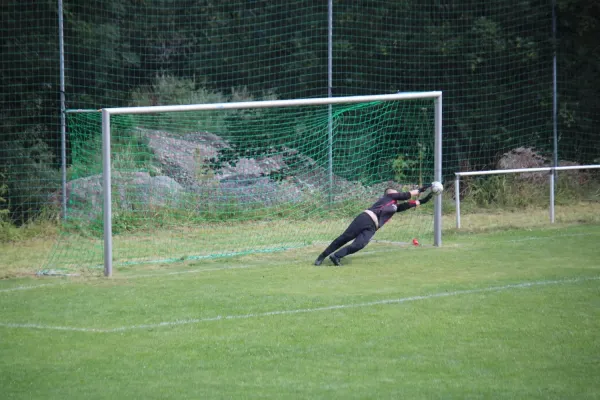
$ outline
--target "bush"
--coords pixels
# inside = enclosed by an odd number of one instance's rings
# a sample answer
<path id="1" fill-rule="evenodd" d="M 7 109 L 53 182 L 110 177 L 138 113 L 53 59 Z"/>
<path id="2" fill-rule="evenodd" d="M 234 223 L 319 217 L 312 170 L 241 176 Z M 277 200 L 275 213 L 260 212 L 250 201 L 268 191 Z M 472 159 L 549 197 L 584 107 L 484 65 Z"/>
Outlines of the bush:
<path id="1" fill-rule="evenodd" d="M 239 109 L 181 113 L 163 113 L 152 116 L 144 115 L 131 116 L 135 119 L 135 126 L 151 129 L 162 129 L 167 130 L 171 133 L 185 133 L 197 131 L 211 132 L 232 140 L 242 141 L 241 145 L 250 142 L 255 143 L 258 138 L 247 134 L 248 126 L 252 126 L 256 129 L 262 123 L 268 121 L 272 127 L 272 115 L 277 115 L 277 109 Z M 245 87 L 232 87 L 230 95 L 208 89 L 205 82 L 199 82 L 189 79 L 163 75 L 156 78 L 152 84 L 137 88 L 130 95 L 130 105 L 135 106 L 179 105 L 198 104 L 210 104 L 232 102 L 247 102 L 261 100 L 274 100 L 278 97 L 273 91 L 267 91 L 254 95 Z"/>
<path id="2" fill-rule="evenodd" d="M 6 174 L 0 173 L 0 243 L 26 239 L 34 237 L 54 235 L 56 233 L 57 225 L 55 222 L 57 216 L 57 212 L 51 211 L 51 207 L 43 207 L 41 211 L 36 215 L 35 221 L 31 221 L 19 227 L 15 226 L 11 221 L 7 198 L 8 190 L 8 186 L 6 178 Z"/>
<path id="3" fill-rule="evenodd" d="M 152 84 L 140 87 L 131 92 L 130 106 L 149 106 L 221 103 L 226 102 L 226 97 L 221 93 L 208 90 L 204 86 L 190 79 L 176 77 L 167 75 L 157 76 Z M 188 131 L 199 130 L 218 132 L 224 129 L 224 116 L 215 118 L 214 113 L 205 112 L 195 115 L 195 126 L 186 126 L 181 128 Z M 133 117 L 137 126 L 153 129 L 169 129 L 173 134 L 179 120 L 178 113 L 164 113 L 150 120 L 157 122 L 151 126 L 144 126 L 144 121 L 149 120 L 142 115 Z"/>
<path id="4" fill-rule="evenodd" d="M 25 224 L 37 218 L 50 202 L 50 194 L 60 189 L 60 173 L 55 167 L 53 157 L 48 145 L 41 140 L 31 140 L 24 139 L 11 141 L 10 146 L 0 151 L 0 159 L 6 160 L 3 182 L 5 193 L 2 197 L 7 201 L 10 221 L 17 226 Z M 23 138 L 29 136 L 24 132 Z"/>
<path id="5" fill-rule="evenodd" d="M 0 172 L 0 242 L 4 240 L 8 235 L 8 231 L 10 227 L 9 216 L 9 211 L 7 207 L 7 201 L 4 196 L 5 196 L 8 190 L 8 186 L 5 181 L 5 175 Z"/>

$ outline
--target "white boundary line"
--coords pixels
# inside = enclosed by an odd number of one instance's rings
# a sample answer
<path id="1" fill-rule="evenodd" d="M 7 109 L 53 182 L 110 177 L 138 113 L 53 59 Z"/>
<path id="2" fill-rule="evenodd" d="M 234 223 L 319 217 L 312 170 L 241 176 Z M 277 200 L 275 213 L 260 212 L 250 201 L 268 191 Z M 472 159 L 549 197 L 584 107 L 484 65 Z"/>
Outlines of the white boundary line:
<path id="1" fill-rule="evenodd" d="M 536 240 L 540 240 L 550 238 L 576 237 L 579 236 L 592 236 L 597 235 L 596 233 L 592 233 L 580 232 L 582 233 L 562 234 L 550 236 L 535 236 L 525 237 L 518 239 L 513 239 L 506 241 L 509 242 L 518 242 Z"/>
<path id="2" fill-rule="evenodd" d="M 219 321 L 248 319 L 284 315 L 290 315 L 326 311 L 367 307 L 380 305 L 399 304 L 424 300 L 462 295 L 504 291 L 512 289 L 529 288 L 536 286 L 540 286 L 583 282 L 600 280 L 600 276 L 594 277 L 584 277 L 560 280 L 535 281 L 476 289 L 462 290 L 401 298 L 351 304 L 344 304 L 310 308 L 284 310 L 236 315 L 230 315 L 169 321 L 152 324 L 135 325 L 112 328 L 94 328 L 59 326 L 38 324 L 0 323 L 0 327 L 13 328 L 67 331 L 93 333 L 113 333 L 145 329 L 153 329 L 165 327 L 170 327 Z"/>
<path id="3" fill-rule="evenodd" d="M 37 285 L 22 286 L 0 289 L 0 293 L 17 291 L 24 290 L 28 290 L 40 288 L 45 287 L 52 287 L 68 283 L 66 282 L 62 283 L 53 283 Z"/>

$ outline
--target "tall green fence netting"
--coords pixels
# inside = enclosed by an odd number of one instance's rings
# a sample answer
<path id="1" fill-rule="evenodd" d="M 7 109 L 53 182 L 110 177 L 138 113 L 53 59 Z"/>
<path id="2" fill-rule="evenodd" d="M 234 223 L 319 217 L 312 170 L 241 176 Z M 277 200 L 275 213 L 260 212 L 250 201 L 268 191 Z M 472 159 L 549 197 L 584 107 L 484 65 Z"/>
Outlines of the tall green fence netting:
<path id="1" fill-rule="evenodd" d="M 556 1 L 557 29 L 553 34 L 553 0 L 434 1 L 293 1 L 233 0 L 225 2 L 177 0 L 136 1 L 132 2 L 62 0 L 64 54 L 60 52 L 58 2 L 53 0 L 30 2 L 8 0 L 1 3 L 2 22 L 0 29 L 0 200 L 0 221 L 18 226 L 50 216 L 63 217 L 62 206 L 69 199 L 62 197 L 62 148 L 64 144 L 67 186 L 94 174 L 84 172 L 80 152 L 89 148 L 88 163 L 100 156 L 98 148 L 80 139 L 94 130 L 81 120 L 85 115 L 68 114 L 65 144 L 61 140 L 61 109 L 94 111 L 108 107 L 209 103 L 363 95 L 436 90 L 443 91 L 443 175 L 446 183 L 454 178 L 454 172 L 532 166 L 530 162 L 507 164 L 507 154 L 529 154 L 542 165 L 552 164 L 554 142 L 553 98 L 557 98 L 557 154 L 560 165 L 600 163 L 598 56 L 595 43 L 600 31 L 595 5 L 584 0 Z M 120 163 L 146 162 L 152 179 L 157 176 L 154 148 L 142 147 L 137 155 L 114 154 Z M 227 116 L 217 118 L 213 125 L 181 132 L 207 131 L 228 141 L 231 127 Z M 337 175 L 343 177 L 343 169 L 352 170 L 353 152 L 361 152 L 348 146 L 345 157 L 350 164 L 339 161 Z M 290 148 L 318 162 L 319 158 L 299 146 Z M 557 94 L 553 94 L 553 62 L 556 54 Z M 144 126 L 135 119 L 125 131 L 134 132 Z M 146 129 L 164 129 L 171 116 Z M 408 165 L 415 160 L 400 159 L 395 166 Z M 61 87 L 60 65 L 64 65 L 64 91 Z M 150 140 L 138 132 L 137 141 Z M 72 222 L 67 218 L 66 232 L 70 232 Z M 97 167 L 87 165 L 91 172 L 98 173 Z M 118 141 L 115 146 L 133 146 Z"/>

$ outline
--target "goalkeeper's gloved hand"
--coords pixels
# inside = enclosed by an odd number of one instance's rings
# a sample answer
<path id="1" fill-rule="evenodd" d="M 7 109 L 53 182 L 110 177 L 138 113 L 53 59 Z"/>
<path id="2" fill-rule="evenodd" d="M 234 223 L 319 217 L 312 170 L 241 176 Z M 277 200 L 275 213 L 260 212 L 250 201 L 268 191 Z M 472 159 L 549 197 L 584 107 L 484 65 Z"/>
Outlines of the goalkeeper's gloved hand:
<path id="1" fill-rule="evenodd" d="M 430 184 L 425 184 L 425 185 L 419 188 L 419 192 L 422 193 L 429 189 L 432 185 Z"/>

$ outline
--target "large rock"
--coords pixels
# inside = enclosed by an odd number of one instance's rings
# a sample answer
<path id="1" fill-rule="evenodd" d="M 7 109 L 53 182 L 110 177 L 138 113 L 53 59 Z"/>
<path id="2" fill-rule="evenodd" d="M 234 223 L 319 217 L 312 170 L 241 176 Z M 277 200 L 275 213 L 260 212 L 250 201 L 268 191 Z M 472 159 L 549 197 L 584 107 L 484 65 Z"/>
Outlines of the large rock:
<path id="1" fill-rule="evenodd" d="M 155 130 L 140 129 L 154 155 L 154 177 L 145 172 L 112 173 L 114 210 L 134 211 L 156 207 L 192 207 L 200 211 L 209 204 L 221 207 L 236 204 L 271 206 L 278 204 L 299 202 L 307 195 L 328 193 L 330 181 L 327 170 L 308 157 L 294 150 L 283 147 L 266 155 L 253 158 L 245 156 L 236 157 L 236 151 L 222 137 L 206 132 L 197 132 L 181 135 Z M 95 175 L 70 181 L 67 186 L 69 215 L 87 218 L 95 218 L 102 213 L 103 196 L 102 175 Z M 366 190 L 362 185 L 353 183 L 334 175 L 332 179 L 334 200 L 347 198 L 349 194 L 358 195 Z M 225 152 L 228 159 L 218 159 Z M 190 200 L 194 204 L 184 204 Z"/>
<path id="2" fill-rule="evenodd" d="M 148 139 L 148 144 L 160 166 L 161 173 L 172 178 L 188 190 L 198 191 L 204 180 L 211 180 L 212 174 L 209 168 L 210 160 L 217 158 L 219 150 L 230 146 L 218 136 L 207 132 L 199 132 L 176 136 L 162 131 L 144 131 Z"/>
<path id="3" fill-rule="evenodd" d="M 551 165 L 551 163 L 549 159 L 543 156 L 538 152 L 532 148 L 520 147 L 503 154 L 497 163 L 497 169 L 515 169 L 532 168 L 547 167 Z"/>
<path id="4" fill-rule="evenodd" d="M 496 165 L 497 169 L 517 169 L 532 168 L 551 167 L 553 164 L 552 159 L 543 155 L 535 149 L 526 147 L 520 147 L 503 154 Z M 559 171 L 559 177 L 566 177 L 575 181 L 579 184 L 584 184 L 589 181 L 590 177 L 588 172 L 581 170 L 569 170 L 567 171 Z M 533 172 L 518 174 L 516 176 L 521 179 L 531 182 L 540 183 L 548 181 L 548 176 L 549 172 Z M 559 160 L 558 166 L 573 166 L 579 164 L 569 161 Z"/>
<path id="5" fill-rule="evenodd" d="M 112 194 L 114 211 L 132 211 L 138 209 L 148 209 L 152 207 L 165 207 L 179 204 L 184 193 L 183 187 L 171 178 L 166 176 L 151 177 L 147 172 L 133 172 L 129 173 L 112 173 Z M 67 200 L 69 216 L 73 217 L 93 219 L 103 214 L 103 187 L 102 174 L 92 176 L 76 179 L 67 183 Z"/>
<path id="6" fill-rule="evenodd" d="M 267 206 L 288 202 L 293 203 L 299 201 L 302 197 L 302 193 L 297 186 L 287 182 L 276 182 L 266 177 L 262 177 L 239 175 L 235 175 L 219 181 L 219 199 L 224 202 L 231 201 L 235 201 L 247 204 L 261 204 Z"/>
<path id="7" fill-rule="evenodd" d="M 232 199 L 246 203 L 260 203 L 266 206 L 284 202 L 295 202 L 301 199 L 304 193 L 325 190 L 329 184 L 327 172 L 313 160 L 292 149 L 284 148 L 270 154 L 253 158 L 241 156 L 233 160 L 224 161 L 219 159 L 220 151 L 226 149 L 234 151 L 227 141 L 214 134 L 203 132 L 196 132 L 183 135 L 176 135 L 162 131 L 147 131 L 148 143 L 160 165 L 160 173 L 171 177 L 189 191 L 220 202 Z M 356 189 L 355 185 L 340 178 L 333 176 L 334 184 L 340 193 Z M 288 163 L 289 158 L 294 160 L 293 168 Z M 278 179 L 272 178 L 278 175 Z M 283 176 L 287 174 L 294 176 Z"/>

